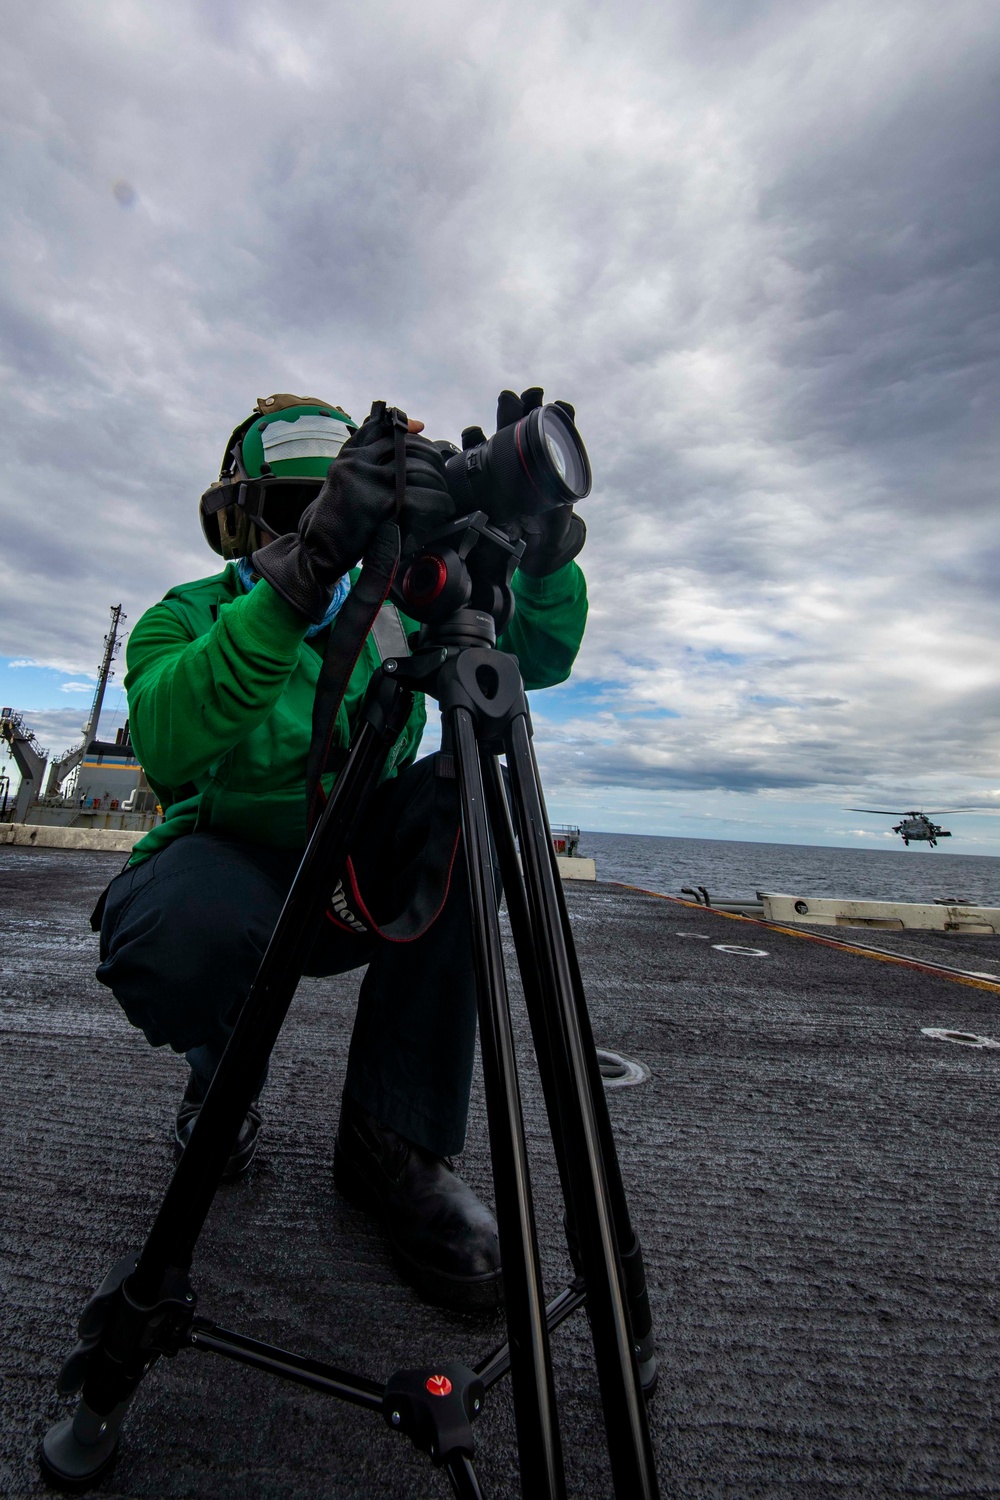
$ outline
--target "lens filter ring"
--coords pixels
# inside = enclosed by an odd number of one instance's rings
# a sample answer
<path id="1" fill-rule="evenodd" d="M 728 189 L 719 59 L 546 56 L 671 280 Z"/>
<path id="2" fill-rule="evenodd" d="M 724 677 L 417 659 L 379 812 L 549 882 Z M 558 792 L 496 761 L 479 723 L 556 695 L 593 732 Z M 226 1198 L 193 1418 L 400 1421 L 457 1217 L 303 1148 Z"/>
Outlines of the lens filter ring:
<path id="1" fill-rule="evenodd" d="M 562 409 L 551 403 L 531 411 L 515 425 L 515 442 L 522 467 L 535 489 L 547 498 L 550 504 L 574 503 L 589 494 L 593 482 L 586 450 L 574 426 Z"/>

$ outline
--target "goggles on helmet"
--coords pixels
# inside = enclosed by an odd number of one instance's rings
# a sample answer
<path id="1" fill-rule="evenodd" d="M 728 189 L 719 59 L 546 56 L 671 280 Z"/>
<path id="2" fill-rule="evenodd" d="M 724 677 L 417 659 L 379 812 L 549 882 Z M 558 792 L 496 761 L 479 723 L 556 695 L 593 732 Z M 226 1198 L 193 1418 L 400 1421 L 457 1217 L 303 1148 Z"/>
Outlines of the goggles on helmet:
<path id="1" fill-rule="evenodd" d="M 319 479 L 265 476 L 258 478 L 241 478 L 215 484 L 201 497 L 202 517 L 214 516 L 228 506 L 234 506 L 261 529 L 276 537 L 296 530 L 304 509 L 318 494 L 323 481 Z"/>

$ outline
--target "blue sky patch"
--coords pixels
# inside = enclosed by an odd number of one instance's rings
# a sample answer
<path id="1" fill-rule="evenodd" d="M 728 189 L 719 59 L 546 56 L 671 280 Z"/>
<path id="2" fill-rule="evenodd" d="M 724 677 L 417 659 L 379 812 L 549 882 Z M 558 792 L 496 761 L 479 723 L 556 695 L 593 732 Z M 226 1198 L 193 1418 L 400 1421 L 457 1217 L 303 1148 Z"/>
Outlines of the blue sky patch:
<path id="1" fill-rule="evenodd" d="M 744 663 L 746 659 L 745 655 L 740 653 L 728 652 L 720 648 L 716 648 L 700 651 L 692 647 L 685 647 L 687 653 L 699 656 L 706 662 L 730 665 L 739 665 Z"/>
<path id="2" fill-rule="evenodd" d="M 96 678 L 78 672 L 62 671 L 50 667 L 40 666 L 25 658 L 0 659 L 0 699 L 3 705 L 12 707 L 26 715 L 35 710 L 64 710 L 78 703 L 85 709 L 90 706 L 96 687 Z M 119 684 L 112 677 L 106 697 L 111 700 L 117 693 Z"/>
<path id="3" fill-rule="evenodd" d="M 681 716 L 673 710 L 643 703 L 631 698 L 627 688 L 618 682 L 596 679 L 577 681 L 572 679 L 553 688 L 535 690 L 528 695 L 534 712 L 549 723 L 558 724 L 581 718 L 591 719 L 610 712 L 620 719 L 642 718 L 655 719 L 677 718 Z"/>

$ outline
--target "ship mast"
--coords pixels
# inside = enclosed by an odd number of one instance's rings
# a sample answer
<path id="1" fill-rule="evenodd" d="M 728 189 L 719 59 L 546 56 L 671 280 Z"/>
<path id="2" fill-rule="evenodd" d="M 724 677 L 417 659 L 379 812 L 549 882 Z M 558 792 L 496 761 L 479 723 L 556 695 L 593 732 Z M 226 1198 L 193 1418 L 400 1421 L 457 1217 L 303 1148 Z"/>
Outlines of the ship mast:
<path id="1" fill-rule="evenodd" d="M 98 682 L 89 718 L 84 728 L 84 751 L 91 738 L 96 737 L 105 692 L 111 672 L 112 663 L 117 653 L 119 646 L 117 635 L 120 622 L 125 618 L 120 604 L 111 607 L 111 627 L 104 639 L 104 650 L 98 677 Z"/>
<path id="2" fill-rule="evenodd" d="M 46 787 L 46 795 L 53 795 L 68 775 L 82 760 L 90 742 L 97 734 L 103 702 L 114 659 L 119 648 L 118 633 L 120 625 L 126 617 L 120 603 L 111 607 L 111 626 L 104 638 L 104 648 L 95 694 L 88 719 L 83 729 L 83 740 L 81 745 L 60 760 L 51 762 Z"/>

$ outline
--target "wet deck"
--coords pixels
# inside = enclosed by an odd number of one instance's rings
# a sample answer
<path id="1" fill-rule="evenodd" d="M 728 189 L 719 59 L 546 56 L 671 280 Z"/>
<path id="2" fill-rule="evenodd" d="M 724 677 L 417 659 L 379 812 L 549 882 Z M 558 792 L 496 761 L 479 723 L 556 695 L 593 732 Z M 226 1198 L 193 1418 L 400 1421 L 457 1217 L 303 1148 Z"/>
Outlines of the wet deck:
<path id="1" fill-rule="evenodd" d="M 567 888 L 599 1043 L 648 1064 L 650 1081 L 609 1095 L 635 1218 L 644 1242 L 661 1349 L 662 1381 L 650 1411 L 663 1494 L 678 1497 L 983 1496 L 1000 1494 L 994 1395 L 998 1359 L 996 1090 L 1000 1053 L 929 1041 L 920 1027 L 939 1026 L 1000 1037 L 999 995 L 602 884 Z M 84 919 L 120 856 L 3 848 L 0 852 L 3 1310 L 0 1493 L 12 1500 L 43 1495 L 32 1450 L 64 1406 L 52 1388 L 82 1303 L 115 1259 L 140 1243 L 170 1173 L 169 1125 L 184 1074 L 180 1060 L 148 1049 L 93 978 L 96 943 Z M 330 1162 L 355 983 L 348 979 L 304 982 L 273 1062 L 260 1164 L 247 1182 L 220 1192 L 194 1268 L 201 1311 L 227 1325 L 382 1379 L 396 1367 L 448 1356 L 473 1361 L 503 1338 L 502 1319 L 479 1324 L 426 1309 L 396 1279 L 378 1233 L 333 1193 Z M 372 1416 L 214 1358 L 189 1352 L 160 1364 L 140 1389 L 105 1496 L 230 1500 L 421 1500 L 450 1493 L 445 1478 Z M 585 1319 L 579 1314 L 554 1339 L 570 1495 L 596 1500 L 611 1493 Z M 524 1078 L 547 1280 L 554 1290 L 567 1278 L 555 1178 L 530 1065 Z M 486 1496 L 519 1494 L 507 1383 L 491 1392 L 479 1429 L 478 1469 Z M 878 934 L 879 946 L 1000 974 L 1000 939 Z M 477 1088 L 464 1174 L 489 1193 L 482 1098 Z M 766 949 L 766 957 L 718 950 L 716 943 Z"/>

